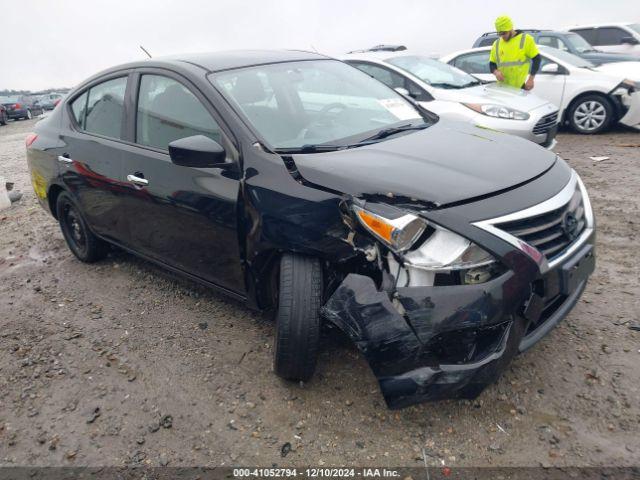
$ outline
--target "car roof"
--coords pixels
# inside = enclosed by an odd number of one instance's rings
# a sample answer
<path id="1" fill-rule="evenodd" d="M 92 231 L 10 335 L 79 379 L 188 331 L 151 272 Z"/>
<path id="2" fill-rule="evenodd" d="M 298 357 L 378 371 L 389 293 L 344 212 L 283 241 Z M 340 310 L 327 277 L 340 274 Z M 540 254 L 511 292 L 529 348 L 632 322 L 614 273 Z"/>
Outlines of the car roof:
<path id="1" fill-rule="evenodd" d="M 113 66 L 97 73 L 86 79 L 75 87 L 68 94 L 72 96 L 88 84 L 107 75 L 128 69 L 150 67 L 165 67 L 169 66 L 177 68 L 195 67 L 202 70 L 206 73 L 210 73 L 259 65 L 311 60 L 333 60 L 332 58 L 318 53 L 296 50 L 236 50 L 232 51 L 225 51 L 202 53 L 180 54 L 150 58 Z"/>
<path id="2" fill-rule="evenodd" d="M 605 22 L 601 23 L 589 24 L 579 25 L 575 25 L 569 26 L 564 29 L 568 30 L 572 29 L 593 28 L 613 27 L 618 26 L 628 26 L 633 24 L 633 22 Z"/>
<path id="3" fill-rule="evenodd" d="M 394 58 L 403 57 L 420 56 L 430 58 L 434 60 L 438 60 L 438 55 L 434 54 L 424 54 L 426 53 L 410 50 L 405 50 L 394 52 L 386 51 L 373 51 L 349 53 L 339 56 L 339 59 L 344 61 L 353 60 L 365 60 L 382 62 Z"/>
<path id="4" fill-rule="evenodd" d="M 317 53 L 295 50 L 237 50 L 233 51 L 226 51 L 202 53 L 190 54 L 181 54 L 151 59 L 157 61 L 173 61 L 186 63 L 200 67 L 210 72 L 220 71 L 266 64 L 309 60 L 328 59 L 329 57 Z"/>

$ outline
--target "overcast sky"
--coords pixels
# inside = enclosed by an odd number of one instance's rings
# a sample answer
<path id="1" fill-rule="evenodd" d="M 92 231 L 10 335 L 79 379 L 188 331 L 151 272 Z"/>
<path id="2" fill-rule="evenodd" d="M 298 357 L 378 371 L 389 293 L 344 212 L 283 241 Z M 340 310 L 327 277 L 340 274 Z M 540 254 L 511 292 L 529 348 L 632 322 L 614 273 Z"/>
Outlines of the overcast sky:
<path id="1" fill-rule="evenodd" d="M 337 54 L 382 43 L 403 44 L 420 51 L 441 54 L 470 47 L 479 34 L 493 29 L 493 21 L 500 13 L 512 16 L 517 28 L 555 28 L 580 23 L 610 21 L 640 21 L 640 0 L 533 0 L 517 2 L 486 0 L 219 0 L 1 0 L 0 7 L 4 33 L 0 42 L 0 89 L 39 89 L 74 85 L 104 68 L 145 57 L 138 45 L 143 45 L 154 56 L 191 52 L 254 48 L 314 49 L 322 53 Z"/>

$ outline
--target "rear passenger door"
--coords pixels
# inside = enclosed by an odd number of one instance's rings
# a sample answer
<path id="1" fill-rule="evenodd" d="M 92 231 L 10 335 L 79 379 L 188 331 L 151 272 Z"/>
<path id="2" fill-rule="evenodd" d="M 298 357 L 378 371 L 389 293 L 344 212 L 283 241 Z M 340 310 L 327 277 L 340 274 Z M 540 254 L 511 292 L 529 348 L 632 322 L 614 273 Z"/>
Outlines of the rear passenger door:
<path id="1" fill-rule="evenodd" d="M 64 184 L 74 197 L 90 227 L 97 235 L 120 242 L 126 235 L 126 228 L 121 217 L 121 194 L 129 187 L 121 180 L 122 150 L 124 136 L 125 100 L 128 86 L 129 72 L 121 72 L 96 81 L 75 95 L 68 104 L 69 128 L 63 129 L 61 139 L 64 144 L 57 157 L 61 177 Z"/>
<path id="2" fill-rule="evenodd" d="M 122 215 L 127 217 L 129 231 L 128 246 L 140 253 L 180 270 L 238 293 L 244 293 L 244 283 L 240 262 L 237 217 L 240 171 L 238 153 L 230 133 L 206 98 L 186 79 L 165 70 L 144 69 L 137 72 L 133 80 L 136 87 L 131 93 L 131 104 L 134 110 L 129 117 L 129 143 L 123 163 L 122 178 L 131 185 L 123 201 Z M 235 169 L 181 167 L 172 163 L 168 153 L 168 145 L 171 141 L 195 135 L 204 135 L 213 139 L 224 147 L 229 161 L 235 162 Z"/>

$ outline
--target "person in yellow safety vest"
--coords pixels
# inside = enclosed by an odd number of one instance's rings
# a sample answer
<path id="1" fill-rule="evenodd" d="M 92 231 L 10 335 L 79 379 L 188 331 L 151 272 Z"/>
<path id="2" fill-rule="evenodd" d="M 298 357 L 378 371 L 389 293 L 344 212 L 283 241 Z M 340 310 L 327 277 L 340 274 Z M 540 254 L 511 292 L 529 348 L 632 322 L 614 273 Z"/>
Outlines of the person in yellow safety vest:
<path id="1" fill-rule="evenodd" d="M 500 16 L 495 20 L 495 25 L 499 38 L 493 43 L 490 54 L 490 70 L 495 76 L 498 82 L 527 90 L 534 89 L 534 78 L 540 67 L 541 58 L 538 49 L 532 36 L 518 30 L 514 30 L 512 20 L 507 16 Z"/>

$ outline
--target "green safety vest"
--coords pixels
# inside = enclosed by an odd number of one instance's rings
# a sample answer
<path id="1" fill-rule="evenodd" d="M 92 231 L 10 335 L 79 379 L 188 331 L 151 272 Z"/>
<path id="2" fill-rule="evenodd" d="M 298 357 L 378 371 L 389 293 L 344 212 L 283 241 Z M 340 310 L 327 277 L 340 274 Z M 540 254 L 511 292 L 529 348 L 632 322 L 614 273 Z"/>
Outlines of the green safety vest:
<path id="1" fill-rule="evenodd" d="M 496 63 L 498 69 L 503 73 L 505 78 L 504 83 L 519 88 L 523 86 L 526 80 L 530 70 L 531 58 L 535 57 L 539 52 L 533 38 L 525 33 L 520 33 L 506 42 L 499 37 L 493 44 L 490 55 L 490 61 Z"/>

